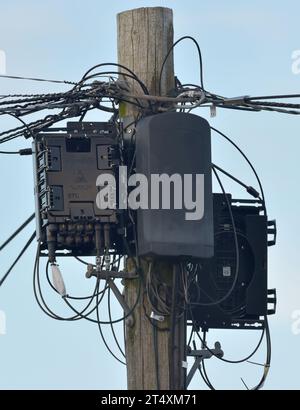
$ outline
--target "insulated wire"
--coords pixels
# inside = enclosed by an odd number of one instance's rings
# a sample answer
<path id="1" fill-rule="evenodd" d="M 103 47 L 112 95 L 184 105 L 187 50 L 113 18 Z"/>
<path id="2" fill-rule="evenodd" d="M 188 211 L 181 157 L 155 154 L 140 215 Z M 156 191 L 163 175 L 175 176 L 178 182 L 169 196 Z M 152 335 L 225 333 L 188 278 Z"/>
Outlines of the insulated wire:
<path id="1" fill-rule="evenodd" d="M 204 91 L 203 76 L 203 71 L 202 56 L 200 47 L 198 43 L 193 37 L 189 36 L 184 36 L 180 38 L 171 46 L 171 47 L 168 51 L 165 57 L 160 71 L 159 82 L 159 95 L 161 95 L 161 88 L 162 76 L 164 68 L 164 67 L 171 53 L 175 47 L 175 46 L 181 42 L 186 39 L 191 40 L 196 46 L 198 54 L 199 59 L 200 73 L 200 81 L 201 87 Z"/>
<path id="2" fill-rule="evenodd" d="M 108 345 L 104 336 L 101 326 L 101 324 L 99 312 L 99 300 L 97 295 L 96 298 L 96 315 L 97 319 L 96 324 L 97 322 L 99 332 L 102 340 L 105 346 L 109 352 L 117 361 L 126 366 L 126 363 L 119 359 L 112 351 Z M 97 283 L 99 287 L 99 279 L 97 279 Z"/>
<path id="3" fill-rule="evenodd" d="M 36 235 L 35 231 L 30 237 L 29 239 L 13 263 L 8 270 L 1 279 L 0 282 L 0 287 L 2 286 L 4 282 L 7 278 L 15 266 L 18 262 L 29 247 L 30 245 L 33 241 Z"/>
<path id="4" fill-rule="evenodd" d="M 34 266 L 33 283 L 34 294 L 36 301 L 43 312 L 48 316 L 54 319 L 62 321 L 68 321 L 79 320 L 83 317 L 83 313 L 88 309 L 92 302 L 94 298 L 96 290 L 96 286 L 95 288 L 93 296 L 86 306 L 81 312 L 77 312 L 75 316 L 67 317 L 62 317 L 53 312 L 48 306 L 43 296 L 41 288 L 39 269 L 39 261 L 40 243 L 38 243 L 37 252 Z M 65 302 L 66 300 L 64 297 L 63 299 Z M 92 311 L 88 313 L 90 314 L 92 312 Z M 40 302 L 39 297 L 41 300 Z"/>
<path id="5" fill-rule="evenodd" d="M 17 235 L 33 220 L 35 216 L 35 213 L 34 213 L 28 218 L 27 218 L 25 222 L 18 228 L 17 229 L 0 247 L 0 251 L 2 251 Z"/>
<path id="6" fill-rule="evenodd" d="M 126 359 L 126 356 L 118 341 L 117 337 L 115 332 L 113 323 L 110 323 L 110 326 L 113 337 L 118 348 L 118 349 L 124 358 Z M 112 321 L 111 308 L 111 297 L 110 299 L 111 293 L 111 289 L 109 286 L 108 291 L 108 298 L 107 296 L 108 308 L 109 320 Z"/>
<path id="7" fill-rule="evenodd" d="M 22 80 L 26 80 L 42 82 L 58 83 L 71 84 L 77 84 L 71 81 L 59 80 L 48 79 L 29 77 L 20 76 L 2 75 L 4 74 L 0 75 L 0 78 L 13 79 Z"/>
<path id="8" fill-rule="evenodd" d="M 110 321 L 100 321 L 99 323 L 102 324 L 113 324 L 121 322 L 131 315 L 135 309 L 139 301 L 141 292 L 141 281 L 139 278 L 139 285 L 137 298 L 133 306 L 127 314 L 126 314 L 122 317 L 118 319 Z M 84 316 L 79 312 L 64 298 L 65 301 L 70 308 L 75 313 L 81 317 L 84 318 L 89 321 L 94 323 L 98 323 L 98 322 L 99 321 Z"/>
<path id="9" fill-rule="evenodd" d="M 247 156 L 235 142 L 222 132 L 219 130 L 211 126 L 210 128 L 224 138 L 232 145 L 234 146 L 247 162 L 251 169 L 254 174 L 259 186 L 263 203 L 265 214 L 267 214 L 264 191 L 262 184 L 257 172 L 254 167 L 253 165 Z"/>
<path id="10" fill-rule="evenodd" d="M 197 305 L 204 306 L 214 306 L 219 304 L 223 302 L 228 299 L 233 292 L 236 286 L 238 280 L 239 270 L 240 259 L 239 254 L 239 248 L 235 223 L 228 197 L 227 196 L 225 190 L 216 170 L 213 167 L 213 171 L 215 175 L 223 193 L 224 197 L 226 201 L 231 220 L 234 237 L 236 256 L 236 266 L 234 279 L 231 287 L 225 296 L 224 296 L 218 300 L 213 302 L 197 302 Z"/>

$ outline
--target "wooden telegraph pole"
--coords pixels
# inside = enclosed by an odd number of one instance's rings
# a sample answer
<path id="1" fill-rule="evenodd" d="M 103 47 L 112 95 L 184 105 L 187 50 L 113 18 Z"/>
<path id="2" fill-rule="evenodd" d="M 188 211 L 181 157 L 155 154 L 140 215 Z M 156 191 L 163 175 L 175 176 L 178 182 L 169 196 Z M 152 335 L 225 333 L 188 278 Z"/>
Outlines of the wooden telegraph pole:
<path id="1" fill-rule="evenodd" d="M 151 310 L 146 296 L 145 287 L 148 273 L 149 263 L 153 265 L 162 279 L 171 289 L 179 273 L 172 263 L 167 261 L 143 261 L 142 262 L 143 279 L 139 302 L 134 312 L 134 327 L 126 326 L 126 337 L 125 344 L 126 348 L 128 389 L 140 390 L 145 389 L 185 389 L 185 371 L 184 367 L 185 355 L 185 333 L 186 325 L 184 315 L 180 319 L 169 316 L 161 323 L 155 321 L 155 337 L 153 337 L 153 326 L 150 318 Z M 118 63 L 130 68 L 143 82 L 147 87 L 151 95 L 159 95 L 159 77 L 162 64 L 165 57 L 173 42 L 173 14 L 171 9 L 160 7 L 153 8 L 141 8 L 123 12 L 117 15 L 118 31 Z M 170 54 L 163 73 L 161 85 L 161 91 L 163 95 L 175 87 L 173 54 Z M 138 280 L 128 279 L 125 284 L 125 298 L 129 307 L 133 306 L 138 296 Z M 127 117 L 136 115 L 135 107 L 128 104 L 126 111 Z M 136 94 L 141 92 L 139 86 L 131 82 Z M 156 327 L 169 330 L 160 331 Z M 127 265 L 130 269 L 130 260 Z"/>

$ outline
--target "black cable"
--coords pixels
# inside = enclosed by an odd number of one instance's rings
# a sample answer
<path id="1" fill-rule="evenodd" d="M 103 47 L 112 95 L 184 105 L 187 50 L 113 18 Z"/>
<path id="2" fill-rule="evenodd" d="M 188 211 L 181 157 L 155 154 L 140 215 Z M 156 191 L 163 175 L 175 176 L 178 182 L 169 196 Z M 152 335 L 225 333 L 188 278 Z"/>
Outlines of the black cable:
<path id="1" fill-rule="evenodd" d="M 260 390 L 263 386 L 267 378 L 271 363 L 272 350 L 271 341 L 270 329 L 269 328 L 268 319 L 265 315 L 264 322 L 265 320 L 266 336 L 267 351 L 266 358 L 266 362 L 264 366 L 264 372 L 262 377 L 258 384 L 253 388 L 250 390 Z"/>
<path id="2" fill-rule="evenodd" d="M 7 278 L 14 267 L 21 258 L 28 248 L 33 241 L 36 235 L 35 231 L 30 237 L 29 239 L 13 263 L 3 277 L 1 278 L 0 283 L 0 287 L 2 286 L 4 282 Z"/>
<path id="3" fill-rule="evenodd" d="M 216 390 L 214 386 L 212 384 L 207 374 L 206 367 L 204 361 L 202 363 L 202 367 L 203 373 L 207 382 L 208 387 L 212 390 L 214 391 Z"/>
<path id="4" fill-rule="evenodd" d="M 258 390 L 262 388 L 266 380 L 270 366 L 271 362 L 271 340 L 270 333 L 267 316 L 265 316 L 264 319 L 265 323 L 266 339 L 267 349 L 266 358 L 266 362 L 264 366 L 264 372 L 262 377 L 257 385 L 253 388 L 250 390 Z M 218 358 L 218 359 L 228 363 L 241 363 L 249 360 L 250 356 L 251 358 L 257 351 L 260 346 L 263 339 L 264 331 L 257 347 L 252 354 L 248 356 L 248 358 L 246 358 L 240 361 L 232 361 L 224 359 L 215 355 L 214 352 L 209 349 L 206 342 L 205 337 L 202 339 L 200 335 L 197 333 L 198 336 L 202 343 L 202 346 L 206 348 L 212 355 Z M 212 387 L 213 387 L 209 381 L 205 368 L 204 361 L 203 363 L 203 372 L 206 379 Z M 204 334 L 205 336 L 205 331 Z"/>
<path id="5" fill-rule="evenodd" d="M 169 332 L 170 330 L 170 328 L 169 327 L 165 327 L 163 328 L 158 326 L 155 322 L 155 320 L 153 320 L 147 312 L 145 304 L 145 299 L 143 296 L 143 308 L 145 316 L 151 325 L 156 328 L 158 332 Z M 144 296 L 146 293 L 147 292 L 144 292 Z"/>
<path id="6" fill-rule="evenodd" d="M 206 385 L 210 390 L 215 390 L 215 389 L 212 385 L 208 378 L 207 374 L 206 373 L 204 361 L 204 358 L 203 358 L 200 363 L 198 367 L 199 372 L 201 377 Z M 196 352 L 197 348 L 195 340 L 193 342 L 193 347 Z M 204 367 L 204 371 L 202 370 L 202 366 Z M 203 345 L 202 348 L 204 347 Z M 196 356 L 195 359 L 196 361 Z"/>
<path id="7" fill-rule="evenodd" d="M 265 328 L 262 333 L 261 337 L 256 347 L 251 354 L 243 359 L 239 360 L 229 360 L 222 357 L 217 356 L 208 346 L 206 342 L 206 332 L 203 332 L 203 339 L 197 331 L 196 333 L 198 337 L 201 342 L 202 348 L 206 349 L 215 357 L 219 360 L 231 364 L 240 364 L 248 361 L 252 357 L 256 354 L 262 343 L 266 329 L 267 341 L 267 356 L 265 368 L 269 370 L 271 358 L 271 342 L 269 328 L 267 320 L 267 317 L 265 317 Z M 213 390 L 215 389 L 210 382 L 208 378 L 206 373 L 204 361 L 203 362 L 203 376 L 200 370 L 200 372 L 203 377 L 203 380 L 211 386 L 207 386 Z M 254 389 L 256 389 L 258 385 L 260 389 L 261 385 L 262 386 L 266 378 L 266 370 L 265 370 L 264 374 L 260 382 Z M 192 320 L 194 326 L 194 322 L 193 313 L 191 307 L 189 307 Z M 206 377 L 206 381 L 205 380 Z"/>
<path id="8" fill-rule="evenodd" d="M 33 277 L 33 288 L 35 299 L 39 307 L 46 315 L 52 319 L 58 320 L 61 321 L 68 321 L 79 320 L 78 315 L 70 317 L 65 318 L 58 315 L 50 309 L 45 301 L 41 291 L 40 281 L 39 278 L 39 252 L 37 252 L 37 253 L 34 266 Z M 39 299 L 40 296 L 41 302 Z"/>
<path id="9" fill-rule="evenodd" d="M 283 108 L 300 109 L 300 104 L 292 103 L 284 103 L 265 101 L 252 101 L 248 103 L 247 102 L 247 106 L 258 106 L 260 110 L 261 105 L 263 107 Z"/>
<path id="10" fill-rule="evenodd" d="M 216 390 L 212 385 L 207 375 L 204 361 L 199 365 L 198 369 L 201 376 L 204 382 L 209 389 L 214 391 Z"/>
<path id="11" fill-rule="evenodd" d="M 73 117 L 80 114 L 80 112 L 75 115 L 75 113 L 71 111 L 69 112 L 64 111 L 58 115 L 46 117 L 44 120 L 37 121 L 29 125 L 29 128 L 26 123 L 22 122 L 22 123 L 31 134 L 33 138 L 32 129 L 34 128 L 35 131 L 41 131 L 44 125 L 48 127 L 58 121 L 62 120 L 71 116 Z M 0 143 L 3 143 L 19 136 L 21 136 L 24 132 L 24 127 L 18 127 L 14 129 L 0 133 L 0 136 L 7 134 L 11 134 L 0 140 Z M 30 109 L 24 113 L 19 112 L 18 115 L 5 111 L 3 114 L 11 115 L 20 120 L 19 116 L 34 112 L 38 109 L 54 108 L 54 106 L 44 105 L 40 107 L 34 107 L 34 109 Z M 81 104 L 87 105 L 87 101 L 78 103 L 74 103 L 78 109 L 78 104 L 83 105 Z M 90 107 L 90 109 L 97 108 L 105 109 L 105 107 L 100 106 L 98 101 L 97 103 L 99 105 L 96 107 Z M 69 95 L 69 92 L 64 94 L 65 96 Z M 129 101 L 129 103 L 136 104 L 132 101 Z M 73 104 L 67 103 L 68 107 Z M 24 109 L 24 107 L 18 109 Z M 59 105 L 61 108 L 62 104 Z M 48 121 L 48 123 L 44 122 Z M 47 120 L 50 119 L 50 121 Z"/>
<path id="12" fill-rule="evenodd" d="M 37 78 L 18 76 L 4 75 L 0 75 L 1 78 L 13 79 L 22 80 L 26 80 L 42 82 L 59 83 L 70 84 L 72 85 L 77 83 L 69 81 L 61 80 L 55 80 L 49 79 Z"/>
<path id="13" fill-rule="evenodd" d="M 175 339 L 176 316 L 177 304 L 177 297 L 179 285 L 178 280 L 178 268 L 175 263 L 173 266 L 173 272 L 172 301 L 170 317 L 170 324 L 169 347 L 169 356 L 171 361 L 170 364 L 170 372 L 169 376 L 170 390 L 175 389 L 175 378 L 174 376 L 176 363 L 175 365 L 174 361 Z"/>
<path id="14" fill-rule="evenodd" d="M 221 172 L 228 177 L 246 189 L 247 192 L 252 196 L 260 199 L 260 194 L 251 186 L 249 186 L 244 183 L 240 180 L 231 174 L 220 167 L 214 164 L 212 164 L 212 167 Z"/>
<path id="15" fill-rule="evenodd" d="M 101 327 L 101 323 L 99 313 L 99 300 L 97 295 L 96 297 L 96 307 L 97 305 L 96 311 L 96 315 L 97 319 L 96 323 L 97 323 L 100 335 L 103 342 L 105 346 L 109 352 L 117 361 L 126 366 L 126 363 L 119 359 L 112 351 L 108 345 L 106 341 Z M 98 284 L 99 283 L 99 279 L 97 279 Z"/>
<path id="16" fill-rule="evenodd" d="M 54 125 L 55 123 L 63 121 L 69 118 L 73 118 L 75 114 L 74 113 L 74 112 L 69 111 L 67 112 L 61 113 L 57 115 L 50 115 L 46 116 L 43 120 L 41 120 L 38 122 L 31 123 L 34 132 L 39 133 L 45 130 L 48 130 L 50 126 Z"/>
<path id="17" fill-rule="evenodd" d="M 292 106 L 290 103 L 289 107 L 287 104 L 283 105 L 288 108 L 279 108 L 272 107 L 265 105 L 254 105 L 254 102 L 253 105 L 259 109 L 261 112 L 261 110 L 273 112 L 277 112 L 286 114 L 295 115 L 300 115 L 300 111 L 295 110 L 291 109 L 287 109 Z M 247 104 L 248 107 L 251 107 L 251 104 Z"/>
<path id="18" fill-rule="evenodd" d="M 63 317 L 58 315 L 49 308 L 45 300 L 41 291 L 41 286 L 39 276 L 39 252 L 37 252 L 37 254 L 34 267 L 33 284 L 34 295 L 37 303 L 41 310 L 48 316 L 53 319 L 61 321 L 74 321 L 79 320 L 82 318 L 78 315 L 77 315 L 69 317 Z M 92 297 L 90 301 L 84 310 L 81 313 L 87 309 L 89 307 L 92 302 L 93 298 Z M 39 296 L 40 294 L 41 302 L 39 299 L 36 286 L 36 281 L 37 281 Z"/>
<path id="19" fill-rule="evenodd" d="M 237 233 L 234 219 L 230 203 L 229 202 L 228 196 L 226 194 L 225 190 L 216 170 L 213 167 L 213 171 L 220 186 L 225 200 L 227 204 L 228 209 L 232 225 L 233 232 L 234 236 L 235 247 L 236 257 L 236 266 L 234 279 L 231 287 L 225 296 L 224 296 L 218 300 L 213 302 L 197 302 L 197 305 L 202 306 L 215 306 L 223 302 L 228 299 L 233 292 L 236 286 L 238 280 L 239 270 L 240 259 L 239 256 L 239 248 L 238 244 Z"/>
<path id="20" fill-rule="evenodd" d="M 149 95 L 149 92 L 146 86 L 132 70 L 125 66 L 117 63 L 103 63 L 96 65 L 91 68 L 86 72 L 82 78 L 82 80 L 86 78 L 89 73 L 95 69 L 104 66 L 114 66 L 124 69 L 130 73 L 140 84 L 145 92 L 145 94 Z M 119 74 L 118 72 L 117 74 Z"/>
<path id="21" fill-rule="evenodd" d="M 162 76 L 164 68 L 165 65 L 168 59 L 171 52 L 172 52 L 176 45 L 183 41 L 183 40 L 188 39 L 192 41 L 196 46 L 199 58 L 200 72 L 200 82 L 202 90 L 204 90 L 203 79 L 203 71 L 202 56 L 200 47 L 198 43 L 193 37 L 189 36 L 183 36 L 174 43 L 168 51 L 165 57 L 160 71 L 159 82 L 159 95 L 161 95 L 161 88 Z"/>
<path id="22" fill-rule="evenodd" d="M 37 303 L 40 308 L 45 314 L 53 319 L 63 321 L 73 321 L 82 319 L 84 317 L 83 314 L 89 307 L 94 299 L 96 290 L 96 285 L 93 296 L 85 307 L 80 313 L 70 317 L 65 318 L 58 315 L 51 310 L 48 306 L 42 294 L 40 281 L 39 274 L 39 261 L 40 243 L 38 243 L 37 252 L 35 260 L 34 268 L 33 281 L 33 285 L 34 295 Z M 39 299 L 36 286 L 37 281 L 39 296 L 40 294 L 41 303 Z M 95 309 L 94 307 L 88 314 L 91 314 Z"/>
<path id="23" fill-rule="evenodd" d="M 120 318 L 112 321 L 100 321 L 100 324 L 106 325 L 107 324 L 113 324 L 121 322 L 131 315 L 135 309 L 138 303 L 140 298 L 141 288 L 141 280 L 139 280 L 139 285 L 137 298 L 133 306 L 127 314 Z M 89 321 L 94 323 L 98 323 L 98 321 L 85 316 L 84 316 L 79 312 L 70 304 L 66 298 L 62 298 L 64 299 L 66 303 L 75 314 Z"/>
<path id="24" fill-rule="evenodd" d="M 265 212 L 266 215 L 267 213 L 265 199 L 264 191 L 262 185 L 261 181 L 253 165 L 247 156 L 236 143 L 232 140 L 226 135 L 222 132 L 215 128 L 211 126 L 210 128 L 224 138 L 232 145 L 233 145 L 243 157 L 246 161 L 250 167 L 255 176 L 259 186 L 263 203 L 263 207 Z"/>
<path id="25" fill-rule="evenodd" d="M 220 103 L 216 103 L 212 104 L 217 106 L 216 107 L 227 109 L 239 110 L 240 111 L 256 112 L 260 112 L 262 110 L 258 107 L 242 106 L 229 105 L 229 104 L 224 105 L 221 101 Z"/>
<path id="26" fill-rule="evenodd" d="M 49 317 L 53 319 L 59 320 L 63 320 L 62 318 L 58 318 L 56 315 L 52 314 L 44 302 L 44 307 L 42 304 L 39 299 L 37 291 L 36 282 L 38 274 L 37 276 L 37 274 L 39 267 L 38 265 L 39 263 L 40 243 L 38 243 L 35 260 L 33 272 L 33 290 L 35 299 L 40 309 Z"/>
<path id="27" fill-rule="evenodd" d="M 96 265 L 89 263 L 76 256 L 74 256 L 75 259 L 81 263 L 87 266 L 91 265 L 96 266 Z"/>
<path id="28" fill-rule="evenodd" d="M 92 308 L 89 313 L 83 314 L 85 312 L 80 312 L 74 308 L 72 304 L 67 300 L 70 298 L 66 297 L 69 295 L 66 295 L 62 297 L 64 301 L 73 312 L 76 313 L 77 317 L 81 319 L 84 319 L 88 321 L 93 323 L 97 323 L 97 320 L 94 319 L 89 317 L 91 313 L 95 311 L 96 309 L 96 307 Z M 101 292 L 96 292 L 93 296 L 93 298 L 98 297 L 99 297 L 99 293 L 101 294 L 101 297 L 99 303 L 100 304 L 103 299 L 105 295 L 105 290 L 103 293 Z M 107 283 L 104 289 L 107 290 Z"/>
<path id="29" fill-rule="evenodd" d="M 0 143 L 3 143 L 7 141 L 19 137 L 17 136 L 22 136 L 24 133 L 24 125 L 22 126 L 16 127 L 16 128 L 1 132 L 0 135 L 1 136 L 3 136 L 7 134 L 11 134 L 7 136 L 0 139 Z M 52 116 L 47 116 L 42 120 L 38 120 L 27 125 L 30 129 L 36 126 L 40 126 L 41 124 L 47 120 L 47 118 L 51 117 Z M 8 113 L 3 113 L 8 115 L 10 114 Z M 56 118 L 59 116 L 55 116 Z M 12 115 L 12 116 L 16 117 L 13 115 Z"/>
<path id="30" fill-rule="evenodd" d="M 34 140 L 34 135 L 28 124 L 18 116 L 12 113 L 10 113 L 6 112 L 5 114 L 10 116 L 16 119 L 24 125 L 22 126 L 26 128 L 26 129 L 33 138 Z M 0 139 L 0 144 L 4 142 L 5 142 L 7 141 L 2 141 L 2 139 Z"/>
<path id="31" fill-rule="evenodd" d="M 263 96 L 245 97 L 245 101 L 259 100 L 270 99 L 275 99 L 296 98 L 300 98 L 300 94 L 288 94 L 286 95 L 271 95 Z"/>
<path id="32" fill-rule="evenodd" d="M 2 251 L 17 235 L 33 220 L 35 216 L 35 213 L 34 213 L 16 230 L 0 247 L 0 251 Z"/>
<path id="33" fill-rule="evenodd" d="M 110 322 L 110 326 L 112 333 L 113 337 L 118 348 L 118 349 L 124 358 L 126 359 L 126 356 L 121 347 L 116 336 L 115 330 L 114 329 L 114 325 L 111 323 Z M 109 320 L 112 321 L 111 308 L 110 297 L 111 293 L 111 289 L 109 286 L 108 291 L 108 295 L 107 299 L 108 305 L 108 310 Z"/>
<path id="34" fill-rule="evenodd" d="M 154 358 L 155 368 L 156 386 L 156 390 L 160 391 L 160 384 L 159 365 L 159 358 L 158 339 L 158 330 L 156 325 L 154 325 L 153 321 L 155 320 L 151 319 L 152 327 L 153 342 Z"/>
<path id="35" fill-rule="evenodd" d="M 86 109 L 81 115 L 79 119 L 79 122 L 82 122 L 84 119 L 86 115 L 89 110 L 90 109 Z"/>
<path id="36" fill-rule="evenodd" d="M 202 370 L 204 378 L 205 381 L 206 379 L 207 385 L 210 389 L 210 390 L 214 391 L 216 390 L 214 386 L 212 384 L 207 374 L 205 363 L 204 359 L 202 362 Z M 203 338 L 205 345 L 206 343 L 206 332 L 204 332 L 204 336 Z M 202 344 L 202 348 L 204 348 L 204 344 Z M 202 374 L 201 371 L 200 374 Z M 200 371 L 200 368 L 199 369 Z"/>
<path id="37" fill-rule="evenodd" d="M 149 92 L 147 88 L 144 84 L 136 75 L 132 75 L 127 73 L 122 72 L 110 71 L 105 71 L 103 72 L 95 73 L 95 74 L 85 77 L 77 83 L 79 84 L 77 85 L 81 85 L 85 82 L 93 78 L 95 78 L 99 76 L 99 75 L 103 76 L 104 75 L 110 75 L 114 74 L 122 76 L 135 80 L 140 86 L 142 90 L 145 94 L 149 95 Z"/>
<path id="38" fill-rule="evenodd" d="M 191 346 L 190 345 L 192 341 L 193 336 L 195 331 L 194 332 L 194 327 L 193 325 L 191 331 L 187 345 L 187 346 Z"/>
<path id="39" fill-rule="evenodd" d="M 64 297 L 71 300 L 87 300 L 92 298 L 95 297 L 95 294 L 87 296 L 72 296 L 68 294 Z M 55 293 L 59 294 L 59 293 L 52 283 L 49 276 L 49 266 L 50 262 L 48 261 L 47 260 L 46 269 L 46 278 L 49 285 L 55 292 Z M 108 289 L 108 285 L 106 285 L 103 290 L 100 291 L 98 295 L 100 296 L 101 295 Z"/>
<path id="40" fill-rule="evenodd" d="M 36 102 L 50 101 L 55 100 L 59 100 L 67 94 L 68 93 L 62 92 L 64 93 L 60 93 L 38 94 L 22 94 L 8 95 L 2 98 L 4 100 L 0 102 L 0 106 L 5 106 L 13 104 L 15 105 L 18 104 L 22 104 Z M 9 100 L 8 99 L 8 98 L 14 98 Z M 21 105 L 18 106 L 21 108 Z"/>
<path id="41" fill-rule="evenodd" d="M 257 352 L 261 346 L 262 342 L 264 338 L 265 333 L 265 329 L 263 329 L 261 336 L 258 343 L 253 351 L 246 357 L 242 359 L 238 360 L 233 360 L 225 359 L 222 357 L 216 356 L 212 350 L 207 346 L 205 339 L 200 336 L 199 332 L 196 332 L 197 335 L 202 344 L 212 355 L 216 357 L 220 360 L 226 363 L 233 364 L 240 364 L 246 362 L 257 353 Z"/>

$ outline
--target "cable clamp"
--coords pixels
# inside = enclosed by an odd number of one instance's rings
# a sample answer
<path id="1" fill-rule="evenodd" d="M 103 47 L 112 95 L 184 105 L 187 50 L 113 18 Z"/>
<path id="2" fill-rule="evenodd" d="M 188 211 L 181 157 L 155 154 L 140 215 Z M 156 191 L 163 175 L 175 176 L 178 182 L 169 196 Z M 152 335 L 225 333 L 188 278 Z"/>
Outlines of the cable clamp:
<path id="1" fill-rule="evenodd" d="M 162 322 L 164 321 L 164 316 L 156 314 L 156 313 L 152 311 L 150 315 L 150 318 L 157 321 Z"/>
<path id="2" fill-rule="evenodd" d="M 216 112 L 216 107 L 213 103 L 210 107 L 210 117 L 212 118 L 216 117 L 217 111 Z"/>
<path id="3" fill-rule="evenodd" d="M 230 98 L 226 98 L 222 101 L 226 106 L 226 104 L 233 105 L 240 105 L 245 104 L 246 101 L 245 100 L 251 97 L 249 95 L 245 95 L 243 96 L 239 96 Z"/>
<path id="4" fill-rule="evenodd" d="M 183 368 L 187 369 L 188 367 L 188 362 L 186 361 L 182 361 L 182 368 Z"/>

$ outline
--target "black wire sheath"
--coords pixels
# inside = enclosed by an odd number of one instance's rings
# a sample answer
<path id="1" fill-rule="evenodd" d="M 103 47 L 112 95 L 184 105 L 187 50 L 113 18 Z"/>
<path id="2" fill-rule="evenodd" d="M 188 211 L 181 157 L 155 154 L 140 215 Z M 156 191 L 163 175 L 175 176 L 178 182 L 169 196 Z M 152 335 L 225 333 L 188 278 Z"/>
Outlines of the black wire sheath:
<path id="1" fill-rule="evenodd" d="M 1 279 L 0 282 L 0 287 L 2 286 L 4 282 L 7 278 L 15 266 L 18 262 L 29 247 L 30 245 L 33 241 L 36 236 L 36 235 L 35 231 L 30 237 L 13 263 L 8 270 Z"/>

